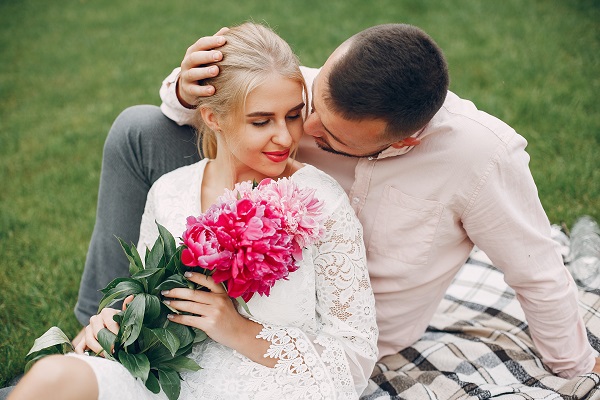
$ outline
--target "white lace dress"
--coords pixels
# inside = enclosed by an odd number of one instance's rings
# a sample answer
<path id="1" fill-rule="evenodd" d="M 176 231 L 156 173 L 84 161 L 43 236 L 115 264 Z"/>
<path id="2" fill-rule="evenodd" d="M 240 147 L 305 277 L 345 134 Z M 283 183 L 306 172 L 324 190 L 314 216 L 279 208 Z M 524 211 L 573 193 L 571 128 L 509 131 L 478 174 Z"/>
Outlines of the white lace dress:
<path id="1" fill-rule="evenodd" d="M 290 274 L 288 281 L 278 281 L 272 289 L 269 298 L 256 295 L 247 303 L 253 319 L 264 326 L 259 336 L 272 343 L 265 357 L 280 358 L 274 369 L 254 362 L 233 350 L 209 339 L 195 346 L 191 355 L 203 369 L 196 372 L 182 373 L 183 380 L 180 399 L 357 399 L 367 384 L 368 378 L 377 359 L 377 334 L 374 300 L 368 276 L 361 226 L 350 205 L 346 194 L 332 177 L 307 164 L 293 175 L 292 179 L 300 186 L 316 188 L 316 197 L 324 201 L 326 218 L 324 235 L 320 241 L 303 251 L 303 259 L 298 270 Z M 177 238 L 184 232 L 186 216 L 200 215 L 200 190 L 206 159 L 193 165 L 180 168 L 160 178 L 150 190 L 141 226 L 139 249 L 153 244 L 158 235 L 155 220 L 164 226 Z M 162 392 L 156 395 L 147 390 L 141 381 L 135 379 L 118 363 L 95 357 L 77 356 L 88 361 L 95 371 L 100 387 L 100 399 L 167 399 Z"/>

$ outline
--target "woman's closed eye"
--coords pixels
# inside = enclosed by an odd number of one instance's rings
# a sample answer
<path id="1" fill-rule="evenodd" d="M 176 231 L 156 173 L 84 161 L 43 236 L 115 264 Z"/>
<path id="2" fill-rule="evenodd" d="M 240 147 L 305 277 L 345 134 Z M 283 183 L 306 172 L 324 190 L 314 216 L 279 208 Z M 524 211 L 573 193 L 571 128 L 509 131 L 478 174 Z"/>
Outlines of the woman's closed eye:
<path id="1" fill-rule="evenodd" d="M 252 124 L 253 125 L 258 127 L 263 126 L 264 126 L 269 123 L 269 119 L 267 119 L 265 120 L 253 121 Z"/>

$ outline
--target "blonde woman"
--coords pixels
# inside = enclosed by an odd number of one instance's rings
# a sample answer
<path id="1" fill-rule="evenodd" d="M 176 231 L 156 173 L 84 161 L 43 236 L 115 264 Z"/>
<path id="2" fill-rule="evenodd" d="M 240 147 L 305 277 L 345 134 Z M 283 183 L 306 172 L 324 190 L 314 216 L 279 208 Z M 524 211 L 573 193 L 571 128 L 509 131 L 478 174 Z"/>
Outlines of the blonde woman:
<path id="1" fill-rule="evenodd" d="M 207 82 L 216 88 L 216 95 L 201 99 L 197 107 L 198 125 L 206 158 L 196 164 L 180 168 L 161 177 L 150 190 L 142 220 L 139 248 L 152 244 L 158 235 L 155 219 L 177 237 L 185 228 L 185 218 L 204 211 L 237 182 L 288 177 L 300 186 L 316 189 L 316 196 L 324 202 L 325 230 L 318 242 L 304 249 L 298 270 L 290 274 L 288 280 L 277 282 L 268 297 L 255 295 L 248 303 L 252 317 L 235 307 L 221 287 L 202 274 L 191 274 L 189 279 L 210 289 L 208 293 L 189 289 L 173 289 L 164 294 L 172 307 L 192 315 L 173 315 L 172 321 L 204 330 L 210 339 L 195 346 L 190 356 L 202 366 L 199 372 L 182 373 L 181 399 L 356 399 L 364 389 L 377 357 L 377 331 L 372 290 L 369 282 L 361 227 L 344 191 L 333 178 L 313 167 L 296 162 L 292 156 L 303 133 L 303 111 L 306 106 L 306 87 L 296 58 L 285 41 L 264 26 L 247 23 L 226 32 L 227 44 L 221 48 L 223 60 L 217 63 L 221 74 Z M 153 394 L 120 364 L 101 358 L 74 354 L 47 357 L 37 362 L 12 393 L 10 399 L 166 399 L 165 393 Z M 119 328 L 111 318 L 118 310 L 107 310 L 91 318 L 85 338 L 75 349 L 80 353 L 87 349 L 98 352 L 97 332 L 105 327 L 115 332 Z"/>

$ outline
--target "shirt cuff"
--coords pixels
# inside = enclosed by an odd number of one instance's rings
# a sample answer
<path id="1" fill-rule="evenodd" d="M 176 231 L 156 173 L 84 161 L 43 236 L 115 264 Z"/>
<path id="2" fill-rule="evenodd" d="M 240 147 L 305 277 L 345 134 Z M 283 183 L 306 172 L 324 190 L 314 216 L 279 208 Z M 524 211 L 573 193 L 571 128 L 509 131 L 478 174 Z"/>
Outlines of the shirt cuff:
<path id="1" fill-rule="evenodd" d="M 176 83 L 178 79 L 180 71 L 180 67 L 176 67 L 163 81 L 159 93 L 162 102 L 160 108 L 164 115 L 179 125 L 191 125 L 195 117 L 195 110 L 184 107 L 178 100 L 176 92 Z"/>

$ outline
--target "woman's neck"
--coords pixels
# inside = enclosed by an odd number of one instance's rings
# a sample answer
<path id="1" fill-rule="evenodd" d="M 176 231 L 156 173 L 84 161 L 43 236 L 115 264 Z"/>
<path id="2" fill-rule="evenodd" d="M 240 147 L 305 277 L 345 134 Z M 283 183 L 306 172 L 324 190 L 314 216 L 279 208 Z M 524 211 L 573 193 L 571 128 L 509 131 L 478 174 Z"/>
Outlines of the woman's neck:
<path id="1" fill-rule="evenodd" d="M 292 159 L 288 160 L 286 167 L 282 173 L 278 176 L 273 177 L 267 176 L 245 166 L 237 167 L 229 160 L 223 160 L 218 158 L 210 159 L 205 167 L 202 183 L 201 192 L 201 211 L 205 212 L 210 206 L 216 202 L 217 198 L 225 192 L 225 189 L 232 189 L 236 183 L 247 181 L 254 181 L 259 182 L 266 178 L 270 178 L 277 179 L 290 176 L 304 165 Z"/>

